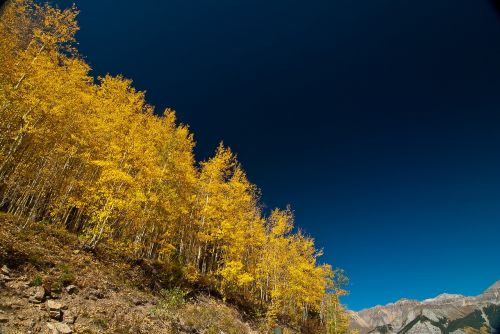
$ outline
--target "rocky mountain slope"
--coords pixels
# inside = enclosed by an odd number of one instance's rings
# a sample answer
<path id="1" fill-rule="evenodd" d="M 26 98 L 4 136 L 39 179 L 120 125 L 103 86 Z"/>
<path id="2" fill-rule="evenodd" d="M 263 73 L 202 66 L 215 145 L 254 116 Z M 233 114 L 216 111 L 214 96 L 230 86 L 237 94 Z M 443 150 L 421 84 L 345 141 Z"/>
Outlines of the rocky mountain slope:
<path id="1" fill-rule="evenodd" d="M 236 334 L 256 334 L 264 331 L 258 317 L 248 314 L 242 309 L 222 301 L 209 292 L 188 290 L 168 286 L 169 275 L 157 268 L 155 264 L 124 257 L 107 245 L 93 253 L 82 250 L 78 238 L 64 229 L 49 228 L 44 223 L 36 223 L 28 229 L 22 229 L 7 216 L 0 212 L 0 334 L 42 333 L 55 334 L 83 333 L 87 334 L 98 333 L 151 333 L 188 333 L 211 334 L 217 333 Z M 288 328 L 286 333 L 297 333 Z"/>
<path id="2" fill-rule="evenodd" d="M 451 294 L 442 294 L 436 297 L 422 301 L 403 299 L 397 302 L 383 306 L 379 306 L 352 313 L 351 327 L 359 330 L 361 334 L 372 333 L 388 334 L 392 333 L 405 334 L 446 333 L 460 334 L 465 333 L 500 333 L 500 281 L 498 281 L 478 296 L 470 297 Z"/>

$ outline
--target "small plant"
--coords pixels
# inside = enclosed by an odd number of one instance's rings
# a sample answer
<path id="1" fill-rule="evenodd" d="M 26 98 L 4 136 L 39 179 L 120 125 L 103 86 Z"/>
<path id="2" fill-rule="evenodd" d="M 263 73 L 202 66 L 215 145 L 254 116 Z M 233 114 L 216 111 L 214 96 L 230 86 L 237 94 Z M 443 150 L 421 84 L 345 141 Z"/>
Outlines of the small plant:
<path id="1" fill-rule="evenodd" d="M 41 286 L 43 283 L 43 279 L 40 275 L 36 275 L 31 282 L 31 285 L 34 286 Z"/>
<path id="2" fill-rule="evenodd" d="M 62 286 L 66 286 L 74 282 L 74 278 L 75 279 L 73 271 L 71 267 L 66 264 L 62 264 L 61 267 L 62 272 L 60 276 L 59 277 L 59 282 L 60 282 Z"/>
<path id="3" fill-rule="evenodd" d="M 174 319 L 174 312 L 170 309 L 165 307 L 165 306 L 161 301 L 159 304 L 150 310 L 150 312 L 151 316 L 166 321 L 170 321 Z"/>
<path id="4" fill-rule="evenodd" d="M 108 329 L 109 325 L 108 321 L 106 319 L 98 318 L 93 320 L 94 325 L 95 325 L 101 329 L 105 330 Z"/>
<path id="5" fill-rule="evenodd" d="M 51 285 L 51 290 L 56 291 L 61 291 L 64 287 L 73 283 L 75 278 L 74 275 L 72 268 L 66 264 L 63 264 L 59 266 L 61 272 L 57 278 L 55 279 Z"/>
<path id="6" fill-rule="evenodd" d="M 175 288 L 167 290 L 162 290 L 160 294 L 162 298 L 162 302 L 164 303 L 166 307 L 171 308 L 177 308 L 181 306 L 185 303 L 185 297 L 187 293 L 181 289 L 177 287 L 175 287 Z"/>
<path id="7" fill-rule="evenodd" d="M 265 316 L 265 311 L 261 310 L 263 309 L 258 308 L 254 310 L 254 314 L 255 318 L 260 319 L 264 318 Z"/>
<path id="8" fill-rule="evenodd" d="M 152 316 L 166 320 L 173 319 L 175 310 L 179 308 L 184 305 L 185 301 L 185 297 L 187 293 L 179 288 L 177 287 L 172 289 L 166 290 L 162 290 L 160 293 L 161 299 L 156 307 L 151 310 L 151 314 Z"/>
<path id="9" fill-rule="evenodd" d="M 218 328 L 214 325 L 210 325 L 210 328 L 209 326 L 206 332 L 206 334 L 218 334 L 219 332 Z"/>
<path id="10" fill-rule="evenodd" d="M 36 254 L 30 254 L 28 258 L 28 261 L 33 265 L 39 269 L 43 267 L 44 263 L 43 259 L 38 255 Z"/>
<path id="11" fill-rule="evenodd" d="M 175 318 L 175 311 L 166 301 L 162 300 L 150 311 L 151 315 L 152 316 L 162 320 L 170 322 L 171 321 Z"/>

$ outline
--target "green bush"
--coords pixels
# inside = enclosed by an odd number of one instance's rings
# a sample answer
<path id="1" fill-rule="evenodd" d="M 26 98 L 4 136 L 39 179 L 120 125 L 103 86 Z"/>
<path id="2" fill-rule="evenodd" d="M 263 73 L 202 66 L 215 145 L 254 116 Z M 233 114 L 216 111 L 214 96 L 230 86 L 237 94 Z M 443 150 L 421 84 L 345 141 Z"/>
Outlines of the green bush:
<path id="1" fill-rule="evenodd" d="M 162 290 L 160 293 L 161 299 L 156 307 L 151 310 L 152 317 L 153 316 L 160 318 L 164 320 L 173 320 L 175 311 L 181 307 L 185 304 L 185 297 L 187 293 L 180 288 L 176 287 L 176 288 L 166 290 Z"/>
<path id="2" fill-rule="evenodd" d="M 75 279 L 73 271 L 71 267 L 66 264 L 62 264 L 61 267 L 62 272 L 59 278 L 59 280 L 63 286 L 66 286 L 74 282 L 74 278 Z"/>
<path id="3" fill-rule="evenodd" d="M 57 278 L 54 283 L 53 282 L 52 288 L 54 291 L 58 291 L 62 290 L 65 286 L 72 284 L 74 282 L 75 278 L 73 270 L 70 266 L 66 264 L 63 264 L 59 266 L 60 272 L 59 276 Z"/>
<path id="4" fill-rule="evenodd" d="M 170 289 L 161 291 L 160 296 L 162 297 L 162 301 L 167 307 L 172 308 L 177 308 L 181 306 L 185 303 L 185 297 L 187 293 L 181 289 L 177 287 Z"/>
<path id="5" fill-rule="evenodd" d="M 31 285 L 34 286 L 41 286 L 43 282 L 43 278 L 39 275 L 36 275 L 31 282 Z"/>

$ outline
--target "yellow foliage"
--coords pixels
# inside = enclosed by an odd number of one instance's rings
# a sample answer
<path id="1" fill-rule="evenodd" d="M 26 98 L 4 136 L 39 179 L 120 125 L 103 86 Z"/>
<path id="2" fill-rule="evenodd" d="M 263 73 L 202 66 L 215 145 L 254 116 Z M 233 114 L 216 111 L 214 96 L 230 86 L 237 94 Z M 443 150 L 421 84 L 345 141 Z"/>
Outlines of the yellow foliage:
<path id="1" fill-rule="evenodd" d="M 44 220 L 62 225 L 78 234 L 86 247 L 94 248 L 104 239 L 109 239 L 116 248 L 143 258 L 152 258 L 182 264 L 185 281 L 220 291 L 227 298 L 239 299 L 266 311 L 269 321 L 285 320 L 297 324 L 304 323 L 306 317 L 323 312 L 324 300 L 328 290 L 335 286 L 331 266 L 316 263 L 321 253 L 315 249 L 313 239 L 295 231 L 292 209 L 273 210 L 267 219 L 261 210 L 259 189 L 250 182 L 233 152 L 221 143 L 212 158 L 197 165 L 193 156 L 194 139 L 187 126 L 178 123 L 174 111 L 168 108 L 160 117 L 146 101 L 144 92 L 135 90 L 130 79 L 107 75 L 96 80 L 89 75 L 90 68 L 74 47 L 78 11 L 74 7 L 62 10 L 28 0 L 13 0 L 6 7 L 0 19 L 0 160 L 0 206 L 23 219 L 21 224 L 26 228 L 33 220 Z"/>

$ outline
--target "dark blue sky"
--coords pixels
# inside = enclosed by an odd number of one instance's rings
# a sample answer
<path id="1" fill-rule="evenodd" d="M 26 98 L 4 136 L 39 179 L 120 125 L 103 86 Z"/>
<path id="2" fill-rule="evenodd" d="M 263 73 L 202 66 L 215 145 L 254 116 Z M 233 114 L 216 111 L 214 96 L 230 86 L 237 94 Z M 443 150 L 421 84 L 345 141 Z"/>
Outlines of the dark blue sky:
<path id="1" fill-rule="evenodd" d="M 220 139 L 235 150 L 252 180 L 263 190 L 263 202 L 269 208 L 291 204 L 295 211 L 298 225 L 315 237 L 319 246 L 325 249 L 323 260 L 345 269 L 350 278 L 351 295 L 344 300 L 354 310 L 397 300 L 402 297 L 424 299 L 442 292 L 477 294 L 500 277 L 500 53 L 500 21 L 485 0 L 310 0 L 241 0 L 95 1 L 79 0 L 81 31 L 79 35 L 80 49 L 97 74 L 121 74 L 133 79 L 137 88 L 147 90 L 147 98 L 160 111 L 167 106 L 175 108 L 181 121 L 190 124 L 197 141 L 197 158 L 203 159 L 211 155 Z"/>

